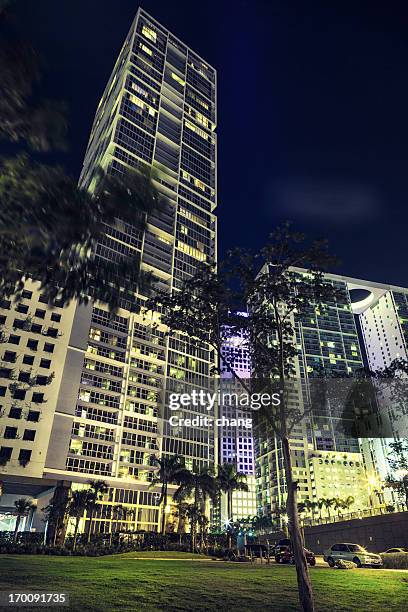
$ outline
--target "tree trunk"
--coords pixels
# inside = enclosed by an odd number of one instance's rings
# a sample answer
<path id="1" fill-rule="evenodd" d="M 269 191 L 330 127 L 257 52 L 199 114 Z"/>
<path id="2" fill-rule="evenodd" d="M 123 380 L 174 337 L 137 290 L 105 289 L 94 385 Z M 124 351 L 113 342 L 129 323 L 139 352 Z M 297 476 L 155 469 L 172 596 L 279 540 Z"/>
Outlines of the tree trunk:
<path id="1" fill-rule="evenodd" d="M 70 487 L 65 485 L 63 481 L 59 481 L 54 491 L 53 498 L 60 509 L 58 513 L 50 522 L 49 527 L 47 530 L 47 543 L 56 546 L 63 546 L 65 541 L 67 525 L 66 514 L 66 508 L 68 503 Z"/>
<path id="2" fill-rule="evenodd" d="M 163 484 L 163 497 L 162 508 L 163 506 L 161 521 L 161 533 L 165 535 L 166 523 L 166 517 L 167 497 L 167 484 Z"/>
<path id="3" fill-rule="evenodd" d="M 82 517 L 78 516 L 76 519 L 74 534 L 73 543 L 73 551 L 75 551 L 76 550 L 77 538 L 78 531 L 80 519 Z"/>
<path id="4" fill-rule="evenodd" d="M 230 520 L 231 522 L 231 526 L 230 524 L 229 529 L 233 528 L 232 527 L 232 490 L 227 491 L 227 504 L 228 524 Z M 232 549 L 232 536 L 231 531 L 229 532 L 228 541 L 228 547 Z"/>
<path id="5" fill-rule="evenodd" d="M 192 519 L 191 522 L 191 545 L 192 553 L 195 553 L 196 551 L 196 523 L 195 519 Z"/>
<path id="6" fill-rule="evenodd" d="M 292 464 L 290 450 L 290 446 L 288 437 L 283 437 L 282 442 L 287 490 L 287 512 L 289 520 L 288 524 L 292 549 L 294 556 L 297 575 L 297 579 L 300 603 L 304 612 L 314 612 L 314 606 L 312 588 L 307 563 L 305 556 L 301 533 L 297 508 L 297 484 L 293 481 L 292 474 Z"/>
<path id="7" fill-rule="evenodd" d="M 18 537 L 18 530 L 20 525 L 21 517 L 20 515 L 17 515 L 16 519 L 16 523 L 14 532 L 13 541 L 16 542 Z"/>
<path id="8" fill-rule="evenodd" d="M 408 511 L 408 476 L 404 476 L 403 479 L 403 483 L 405 495 L 405 504 Z"/>
<path id="9" fill-rule="evenodd" d="M 89 515 L 89 522 L 87 530 L 87 543 L 90 543 L 90 541 L 92 533 L 92 522 L 94 517 L 95 509 L 93 508 L 91 508 Z"/>
<path id="10" fill-rule="evenodd" d="M 191 535 L 192 553 L 196 552 L 196 544 L 197 522 L 197 516 L 199 508 L 199 490 L 197 482 L 194 489 L 194 500 L 195 516 L 193 516 L 191 523 Z"/>

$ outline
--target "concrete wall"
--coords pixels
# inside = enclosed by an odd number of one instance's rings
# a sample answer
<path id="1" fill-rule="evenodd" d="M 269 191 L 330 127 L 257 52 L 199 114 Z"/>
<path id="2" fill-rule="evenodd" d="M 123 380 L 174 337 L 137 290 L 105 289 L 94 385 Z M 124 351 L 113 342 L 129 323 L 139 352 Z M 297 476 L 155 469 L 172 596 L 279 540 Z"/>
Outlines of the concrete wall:
<path id="1" fill-rule="evenodd" d="M 373 552 L 382 552 L 391 547 L 408 547 L 408 512 L 400 512 L 369 517 L 305 528 L 305 545 L 316 553 L 321 553 L 335 543 L 340 542 L 346 542 L 357 543 L 366 547 Z"/>

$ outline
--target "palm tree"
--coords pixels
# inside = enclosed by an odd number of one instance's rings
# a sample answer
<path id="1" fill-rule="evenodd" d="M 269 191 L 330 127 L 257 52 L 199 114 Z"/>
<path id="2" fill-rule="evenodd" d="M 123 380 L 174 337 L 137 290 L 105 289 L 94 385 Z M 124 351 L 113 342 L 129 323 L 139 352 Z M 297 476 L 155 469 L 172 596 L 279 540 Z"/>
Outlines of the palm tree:
<path id="1" fill-rule="evenodd" d="M 235 490 L 248 491 L 248 486 L 245 481 L 246 479 L 246 475 L 237 471 L 236 465 L 232 463 L 226 463 L 218 466 L 217 482 L 219 489 L 223 492 L 227 494 L 227 527 L 233 521 L 233 494 Z M 232 541 L 232 537 L 230 532 L 229 534 L 229 546 L 231 549 Z"/>
<path id="2" fill-rule="evenodd" d="M 109 488 L 105 481 L 99 480 L 89 480 L 90 488 L 88 491 L 88 498 L 87 509 L 89 512 L 89 520 L 87 532 L 87 542 L 89 543 L 91 538 L 92 528 L 92 523 L 94 516 L 98 503 L 102 498 L 107 492 L 108 492 Z"/>
<path id="3" fill-rule="evenodd" d="M 264 534 L 267 530 L 272 528 L 272 517 L 269 515 L 261 515 L 263 516 L 259 516 L 253 517 L 252 526 L 252 527 L 256 532 Z"/>
<path id="4" fill-rule="evenodd" d="M 15 508 L 14 513 L 16 516 L 16 521 L 13 539 L 15 543 L 17 540 L 18 532 L 21 520 L 23 517 L 27 516 L 31 509 L 35 508 L 30 499 L 24 498 L 18 498 L 14 503 Z"/>
<path id="5" fill-rule="evenodd" d="M 332 498 L 324 498 L 323 500 L 325 508 L 327 511 L 328 516 L 330 519 L 330 509 L 333 507 L 334 503 L 334 499 Z"/>
<path id="6" fill-rule="evenodd" d="M 207 530 L 209 522 L 209 520 L 206 515 L 205 512 L 201 508 L 200 513 L 200 514 L 198 518 L 198 524 L 200 528 L 200 549 L 205 548 L 206 550 L 207 546 Z"/>
<path id="7" fill-rule="evenodd" d="M 111 520 L 110 525 L 109 544 L 112 545 L 113 535 L 120 530 L 120 522 L 122 519 L 124 512 L 124 507 L 120 504 L 115 504 L 110 507 L 111 514 L 110 515 Z"/>
<path id="8" fill-rule="evenodd" d="M 337 497 L 332 499 L 334 509 L 337 510 L 338 514 L 338 517 L 340 514 L 340 510 L 342 509 L 343 505 L 342 506 L 343 502 L 339 497 L 338 499 Z"/>
<path id="9" fill-rule="evenodd" d="M 174 483 L 179 483 L 179 478 L 186 470 L 183 458 L 177 455 L 159 458 L 154 455 L 151 459 L 151 464 L 157 466 L 159 469 L 154 475 L 150 485 L 151 488 L 161 483 L 161 494 L 159 502 L 162 506 L 161 529 L 161 533 L 164 534 L 166 527 L 166 510 L 168 498 L 168 485 Z"/>
<path id="10" fill-rule="evenodd" d="M 173 497 L 174 501 L 177 502 L 192 498 L 193 500 L 193 509 L 189 507 L 189 517 L 191 530 L 192 550 L 194 553 L 196 549 L 196 536 L 197 524 L 203 507 L 208 496 L 215 500 L 218 492 L 216 479 L 209 468 L 205 467 L 198 470 L 192 471 L 185 469 L 179 472 L 177 477 L 179 482 L 179 486 Z"/>
<path id="11" fill-rule="evenodd" d="M 314 514 L 317 507 L 317 502 L 307 499 L 304 503 L 304 507 L 310 514 L 312 521 L 314 520 Z"/>
<path id="12" fill-rule="evenodd" d="M 190 525 L 191 542 L 191 546 L 192 552 L 196 552 L 196 542 L 197 524 L 200 520 L 202 514 L 198 506 L 194 504 L 186 504 L 186 512 Z"/>
<path id="13" fill-rule="evenodd" d="M 350 510 L 350 507 L 354 504 L 355 500 L 355 498 L 354 497 L 350 495 L 344 500 L 343 501 L 343 508 L 349 510 Z"/>
<path id="14" fill-rule="evenodd" d="M 184 532 L 185 523 L 188 517 L 188 504 L 180 500 L 176 505 L 176 507 L 174 511 L 174 515 L 177 519 L 177 534 L 179 535 L 179 539 L 180 545 L 182 540 L 182 535 Z"/>
<path id="15" fill-rule="evenodd" d="M 237 471 L 236 465 L 232 463 L 225 463 L 218 467 L 217 481 L 219 489 L 223 492 L 227 494 L 227 525 L 233 518 L 233 495 L 234 491 L 248 491 L 249 489 L 245 481 L 246 479 L 246 475 Z M 229 536 L 229 545 L 231 548 L 231 533 Z"/>
<path id="16" fill-rule="evenodd" d="M 69 504 L 68 512 L 70 517 L 75 517 L 75 523 L 73 545 L 74 552 L 76 548 L 79 524 L 82 517 L 89 504 L 90 496 L 89 490 L 84 489 L 73 491 Z"/>
<path id="17" fill-rule="evenodd" d="M 46 528 L 46 543 L 50 545 L 56 546 L 59 535 L 62 535 L 62 539 L 64 539 L 64 532 L 66 528 L 66 522 L 68 498 L 68 489 L 64 487 L 62 491 L 65 495 L 61 496 L 61 487 L 57 487 L 54 492 L 54 494 L 49 503 L 43 510 L 45 516 Z"/>
<path id="18" fill-rule="evenodd" d="M 323 509 L 325 506 L 325 499 L 321 498 L 322 499 L 317 500 L 317 507 L 319 510 L 320 517 L 320 521 L 322 521 L 322 513 Z"/>

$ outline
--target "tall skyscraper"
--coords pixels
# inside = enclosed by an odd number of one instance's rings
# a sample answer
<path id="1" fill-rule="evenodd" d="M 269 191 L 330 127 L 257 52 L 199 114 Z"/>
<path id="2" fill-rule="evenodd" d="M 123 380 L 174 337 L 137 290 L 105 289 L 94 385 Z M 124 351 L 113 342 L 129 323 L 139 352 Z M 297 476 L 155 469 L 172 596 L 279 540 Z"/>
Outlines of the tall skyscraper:
<path id="1" fill-rule="evenodd" d="M 219 440 L 219 464 L 230 463 L 235 464 L 238 471 L 246 475 L 246 481 L 249 491 L 237 491 L 233 493 L 232 504 L 232 517 L 228 517 L 226 497 L 222 495 L 219 520 L 223 523 L 232 518 L 234 520 L 256 515 L 258 510 L 257 506 L 254 457 L 254 445 L 252 428 L 244 425 L 230 425 L 236 420 L 243 424 L 248 419 L 252 420 L 251 410 L 240 407 L 233 403 L 221 402 L 219 409 L 221 424 L 218 430 Z M 234 336 L 230 336 L 225 339 L 222 349 L 222 354 L 230 366 L 241 379 L 249 379 L 251 375 L 251 368 L 248 341 L 244 333 L 238 333 Z M 220 365 L 221 374 L 220 387 L 222 397 L 236 394 L 240 396 L 245 392 L 240 382 L 235 379 L 222 359 Z M 246 317 L 246 312 L 241 314 Z"/>
<path id="2" fill-rule="evenodd" d="M 128 526 L 140 529 L 156 529 L 159 519 L 158 494 L 149 488 L 153 469 L 151 455 L 180 453 L 190 466 L 212 465 L 215 461 L 214 432 L 208 428 L 175 430 L 168 425 L 168 392 L 182 387 L 185 392 L 192 385 L 206 386 L 215 358 L 206 345 L 198 346 L 185 336 L 167 337 L 156 312 L 147 317 L 132 312 L 132 304 L 123 300 L 117 313 L 112 317 L 103 303 L 84 306 L 71 305 L 63 314 L 67 320 L 65 335 L 59 342 L 61 353 L 55 371 L 55 403 L 49 404 L 47 436 L 37 437 L 42 463 L 35 476 L 37 484 L 50 489 L 57 480 L 79 486 L 91 479 L 103 479 L 109 484 L 109 491 L 94 521 L 94 530 L 110 531 L 113 519 L 112 508 L 119 503 L 137 510 Z M 150 216 L 144 233 L 118 219 L 114 225 L 106 227 L 105 237 L 97 247 L 97 257 L 116 262 L 140 253 L 143 269 L 154 273 L 160 289 L 176 292 L 201 262 L 214 263 L 216 259 L 216 219 L 214 213 L 217 201 L 216 172 L 216 72 L 210 65 L 140 8 L 131 27 L 97 109 L 80 178 L 80 185 L 92 191 L 99 166 L 109 173 L 125 173 L 128 169 L 148 166 L 154 170 L 154 183 L 166 201 L 161 210 Z M 12 460 L 21 443 L 12 442 Z M 143 304 L 143 295 L 134 296 Z"/>

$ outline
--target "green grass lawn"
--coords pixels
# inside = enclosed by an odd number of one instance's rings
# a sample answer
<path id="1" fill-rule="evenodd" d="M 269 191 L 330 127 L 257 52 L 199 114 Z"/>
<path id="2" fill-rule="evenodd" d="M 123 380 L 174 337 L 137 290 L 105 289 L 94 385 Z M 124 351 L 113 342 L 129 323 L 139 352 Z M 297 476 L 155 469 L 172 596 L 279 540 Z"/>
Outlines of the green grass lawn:
<path id="1" fill-rule="evenodd" d="M 238 564 L 202 560 L 191 562 L 185 559 L 192 556 L 184 553 L 130 553 L 123 555 L 94 558 L 77 557 L 0 556 L 0 590 L 40 590 L 65 591 L 70 594 L 70 610 L 85 611 L 89 610 L 170 611 L 222 610 L 247 611 L 271 610 L 282 612 L 298 610 L 295 569 L 290 566 Z M 322 612 L 381 612 L 401 612 L 407 609 L 408 595 L 408 573 L 396 571 L 357 570 L 343 571 L 316 567 L 311 569 L 317 611 Z M 136 560 L 135 556 L 157 556 L 158 560 Z M 181 560 L 165 560 L 177 556 Z"/>

